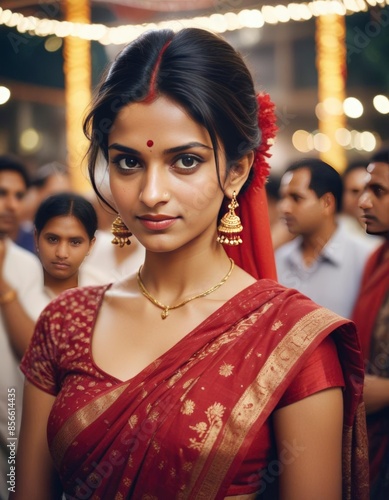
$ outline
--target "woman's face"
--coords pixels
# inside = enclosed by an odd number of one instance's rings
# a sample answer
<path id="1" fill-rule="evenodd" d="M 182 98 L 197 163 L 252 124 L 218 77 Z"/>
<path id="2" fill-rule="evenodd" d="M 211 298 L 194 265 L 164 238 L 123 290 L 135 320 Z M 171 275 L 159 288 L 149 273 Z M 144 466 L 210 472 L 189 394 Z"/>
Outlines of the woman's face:
<path id="1" fill-rule="evenodd" d="M 91 242 L 84 226 L 76 217 L 68 215 L 55 217 L 49 220 L 46 224 L 38 237 L 36 235 L 36 243 L 42 265 L 46 273 L 59 280 L 67 279 L 77 274 L 80 266 L 94 244 L 94 238 Z"/>
<path id="2" fill-rule="evenodd" d="M 217 217 L 224 196 L 218 181 L 213 147 L 207 130 L 198 124 L 179 106 L 165 97 L 160 97 L 152 103 L 134 103 L 122 108 L 117 117 L 108 139 L 110 186 L 116 206 L 124 222 L 146 249 L 157 252 L 172 251 L 193 242 L 215 241 Z M 219 159 L 222 180 L 224 174 L 225 164 L 224 159 Z"/>

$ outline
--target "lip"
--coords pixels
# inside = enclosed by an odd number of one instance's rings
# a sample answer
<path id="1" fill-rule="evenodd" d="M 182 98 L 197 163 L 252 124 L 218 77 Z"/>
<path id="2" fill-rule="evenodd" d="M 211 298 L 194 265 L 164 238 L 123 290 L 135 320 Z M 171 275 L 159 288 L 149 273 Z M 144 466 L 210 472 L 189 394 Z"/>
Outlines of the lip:
<path id="1" fill-rule="evenodd" d="M 289 217 L 282 217 L 281 220 L 283 220 L 284 223 L 288 226 L 293 224 L 294 223 L 294 219 Z"/>
<path id="2" fill-rule="evenodd" d="M 178 218 L 169 215 L 161 214 L 146 214 L 138 217 L 138 219 L 142 225 L 146 228 L 150 230 L 163 230 L 168 228 L 172 226 L 176 222 Z"/>
<path id="3" fill-rule="evenodd" d="M 371 222 L 375 222 L 377 221 L 376 217 L 372 216 L 373 215 L 369 215 L 365 214 L 367 215 L 363 215 L 359 218 L 364 222 L 367 223 Z"/>
<path id="4" fill-rule="evenodd" d="M 2 220 L 4 222 L 11 223 L 15 223 L 16 219 L 16 217 L 15 216 L 3 214 L 4 215 L 0 215 L 0 220 Z"/>
<path id="5" fill-rule="evenodd" d="M 60 269 L 66 269 L 70 267 L 70 264 L 59 262 L 52 262 L 52 264 L 55 268 Z"/>

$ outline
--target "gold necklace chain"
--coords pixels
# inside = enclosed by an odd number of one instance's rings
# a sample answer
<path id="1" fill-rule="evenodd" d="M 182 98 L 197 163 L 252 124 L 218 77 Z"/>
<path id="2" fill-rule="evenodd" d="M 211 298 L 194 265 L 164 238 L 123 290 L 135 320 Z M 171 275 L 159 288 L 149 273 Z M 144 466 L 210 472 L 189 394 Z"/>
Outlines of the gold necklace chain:
<path id="1" fill-rule="evenodd" d="M 198 298 L 204 297 L 210 294 L 215 291 L 223 285 L 227 280 L 230 276 L 233 270 L 234 266 L 234 261 L 230 258 L 231 263 L 230 268 L 228 272 L 220 282 L 208 289 L 206 291 L 191 297 L 177 304 L 172 306 L 168 306 L 163 304 L 153 297 L 150 293 L 146 288 L 141 279 L 140 273 L 143 266 L 140 267 L 138 271 L 137 276 L 138 285 L 143 295 L 151 302 L 162 310 L 161 316 L 164 320 L 168 315 L 170 310 L 179 308 L 183 306 L 189 302 Z"/>

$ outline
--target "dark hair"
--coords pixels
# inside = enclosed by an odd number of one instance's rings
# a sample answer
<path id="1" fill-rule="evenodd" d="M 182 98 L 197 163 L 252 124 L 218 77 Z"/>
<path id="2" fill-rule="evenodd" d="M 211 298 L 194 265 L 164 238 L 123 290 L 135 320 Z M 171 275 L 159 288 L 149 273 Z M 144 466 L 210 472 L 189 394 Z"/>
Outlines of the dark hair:
<path id="1" fill-rule="evenodd" d="M 5 171 L 10 171 L 18 173 L 22 177 L 26 187 L 30 187 L 30 179 L 25 166 L 16 158 L 10 155 L 0 155 L 0 172 Z"/>
<path id="2" fill-rule="evenodd" d="M 120 53 L 103 79 L 92 102 L 92 107 L 84 122 L 84 132 L 90 141 L 88 156 L 88 168 L 93 187 L 99 197 L 105 201 L 98 189 L 95 179 L 95 167 L 100 152 L 108 160 L 108 135 L 120 109 L 130 103 L 139 102 L 150 99 L 150 94 L 169 98 L 184 108 L 195 121 L 206 128 L 213 144 L 217 169 L 219 175 L 217 156 L 219 138 L 226 153 L 227 169 L 243 156 L 258 147 L 260 140 L 257 113 L 258 109 L 252 76 L 242 58 L 229 43 L 216 35 L 201 29 L 187 28 L 175 33 L 171 30 L 160 30 L 147 32 L 131 43 Z"/>
<path id="3" fill-rule="evenodd" d="M 280 200 L 280 192 L 279 192 L 281 180 L 279 176 L 274 174 L 270 174 L 265 184 L 265 189 L 268 197 L 272 199 L 277 201 Z"/>
<path id="4" fill-rule="evenodd" d="M 84 227 L 91 241 L 94 237 L 97 227 L 97 217 L 96 212 L 92 204 L 82 196 L 72 193 L 60 193 L 48 197 L 41 203 L 35 215 L 34 223 L 38 236 L 44 228 L 47 223 L 53 218 L 61 216 L 73 216 L 79 220 Z"/>
<path id="5" fill-rule="evenodd" d="M 370 158 L 369 163 L 373 163 L 380 162 L 389 164 L 389 147 L 384 147 L 380 149 Z"/>
<path id="6" fill-rule="evenodd" d="M 305 158 L 292 163 L 285 171 L 285 173 L 305 168 L 309 170 L 311 174 L 311 178 L 309 188 L 313 190 L 320 199 L 325 193 L 330 193 L 334 196 L 336 209 L 336 212 L 340 212 L 342 205 L 343 185 L 341 176 L 331 165 L 319 159 L 313 158 Z"/>

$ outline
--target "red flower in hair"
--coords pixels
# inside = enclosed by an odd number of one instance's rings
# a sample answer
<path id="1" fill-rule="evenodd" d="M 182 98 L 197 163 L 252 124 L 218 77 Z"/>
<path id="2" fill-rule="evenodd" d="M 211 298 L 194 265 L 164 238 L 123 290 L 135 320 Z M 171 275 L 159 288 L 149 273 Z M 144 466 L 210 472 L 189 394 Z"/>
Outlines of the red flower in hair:
<path id="1" fill-rule="evenodd" d="M 261 132 L 261 142 L 255 152 L 255 156 L 253 166 L 255 173 L 255 185 L 261 188 L 263 187 L 270 172 L 270 167 L 266 159 L 271 157 L 269 150 L 273 143 L 273 140 L 278 129 L 276 125 L 275 106 L 271 100 L 269 94 L 265 93 L 257 93 L 258 111 L 258 125 Z"/>

